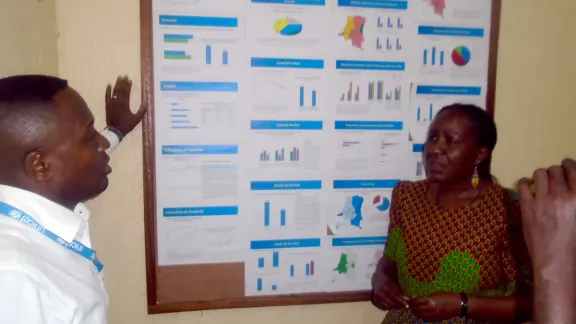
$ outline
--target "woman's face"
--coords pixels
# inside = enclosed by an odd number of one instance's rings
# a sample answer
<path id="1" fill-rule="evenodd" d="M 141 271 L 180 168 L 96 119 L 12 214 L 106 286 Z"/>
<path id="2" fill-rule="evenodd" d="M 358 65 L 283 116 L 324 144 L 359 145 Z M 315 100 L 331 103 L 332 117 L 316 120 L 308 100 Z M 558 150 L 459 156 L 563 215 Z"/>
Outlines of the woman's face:
<path id="1" fill-rule="evenodd" d="M 425 164 L 428 180 L 435 182 L 456 182 L 471 178 L 474 170 L 474 166 L 487 157 L 486 150 L 482 150 L 478 147 L 477 142 L 476 135 L 473 130 L 473 126 L 467 115 L 457 110 L 447 110 L 436 116 L 430 126 L 428 132 L 428 136 L 425 143 L 424 154 Z"/>

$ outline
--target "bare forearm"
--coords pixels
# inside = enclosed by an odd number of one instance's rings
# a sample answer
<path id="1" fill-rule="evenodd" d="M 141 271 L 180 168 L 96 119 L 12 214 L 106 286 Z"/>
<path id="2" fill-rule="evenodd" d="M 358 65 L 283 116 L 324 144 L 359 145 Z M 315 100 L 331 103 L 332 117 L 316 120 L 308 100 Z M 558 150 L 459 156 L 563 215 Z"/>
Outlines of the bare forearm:
<path id="1" fill-rule="evenodd" d="M 469 297 L 468 317 L 478 320 L 496 323 L 500 322 L 506 322 L 518 320 L 529 320 L 530 318 L 532 307 L 532 296 L 514 296 L 500 297 L 483 297 L 479 296 Z"/>
<path id="2" fill-rule="evenodd" d="M 375 272 L 372 277 L 372 286 L 374 287 L 375 282 L 377 282 L 382 276 L 386 276 L 391 279 L 397 280 L 397 270 L 396 263 L 384 255 L 379 261 L 376 268 Z"/>
<path id="3" fill-rule="evenodd" d="M 535 271 L 535 306 L 534 323 L 538 324 L 551 323 L 565 324 L 572 323 L 576 323 L 576 280 L 575 267 L 571 267 L 567 264 L 561 266 L 561 270 L 548 268 L 541 271 Z"/>

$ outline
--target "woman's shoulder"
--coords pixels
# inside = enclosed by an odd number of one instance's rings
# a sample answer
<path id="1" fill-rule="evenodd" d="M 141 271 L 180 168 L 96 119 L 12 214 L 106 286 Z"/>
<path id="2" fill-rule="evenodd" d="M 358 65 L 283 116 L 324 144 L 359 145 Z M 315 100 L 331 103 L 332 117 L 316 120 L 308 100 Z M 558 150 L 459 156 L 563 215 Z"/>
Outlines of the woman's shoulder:
<path id="1" fill-rule="evenodd" d="M 520 194 L 513 190 L 514 189 L 507 188 L 499 184 L 494 184 L 495 189 L 496 187 L 496 192 L 501 199 L 508 203 L 510 203 L 514 204 L 519 203 L 520 199 Z"/>
<path id="2" fill-rule="evenodd" d="M 509 221 L 517 221 L 515 220 L 521 217 L 520 195 L 517 192 L 509 188 L 504 187 L 498 184 L 495 184 L 498 193 L 498 197 L 502 202 L 506 210 L 508 217 Z"/>
<path id="3" fill-rule="evenodd" d="M 425 180 L 417 181 L 402 180 L 397 183 L 393 190 L 396 195 L 399 196 L 409 195 L 416 194 L 421 194 L 424 192 L 427 185 Z"/>

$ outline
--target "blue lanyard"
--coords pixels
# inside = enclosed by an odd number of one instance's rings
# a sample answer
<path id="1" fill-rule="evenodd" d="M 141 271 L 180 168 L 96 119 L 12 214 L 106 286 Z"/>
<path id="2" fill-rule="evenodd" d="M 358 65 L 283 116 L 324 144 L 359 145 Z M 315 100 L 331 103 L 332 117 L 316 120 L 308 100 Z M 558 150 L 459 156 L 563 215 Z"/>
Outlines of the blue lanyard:
<path id="1" fill-rule="evenodd" d="M 71 243 L 69 243 L 39 224 L 33 217 L 22 211 L 10 205 L 0 201 L 0 214 L 1 214 L 19 222 L 27 226 L 62 246 L 92 262 L 96 267 L 99 273 L 103 268 L 103 266 L 96 256 L 96 252 L 75 240 Z"/>

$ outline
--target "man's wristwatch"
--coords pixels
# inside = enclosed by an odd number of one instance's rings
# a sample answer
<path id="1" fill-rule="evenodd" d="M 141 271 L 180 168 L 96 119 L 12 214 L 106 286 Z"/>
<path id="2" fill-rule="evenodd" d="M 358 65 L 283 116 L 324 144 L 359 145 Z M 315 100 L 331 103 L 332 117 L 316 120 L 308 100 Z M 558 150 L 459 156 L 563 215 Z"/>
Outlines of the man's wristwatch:
<path id="1" fill-rule="evenodd" d="M 124 136 L 123 135 L 119 130 L 112 126 L 108 126 L 104 129 L 113 133 L 117 136 L 119 141 L 121 142 L 122 141 Z"/>

